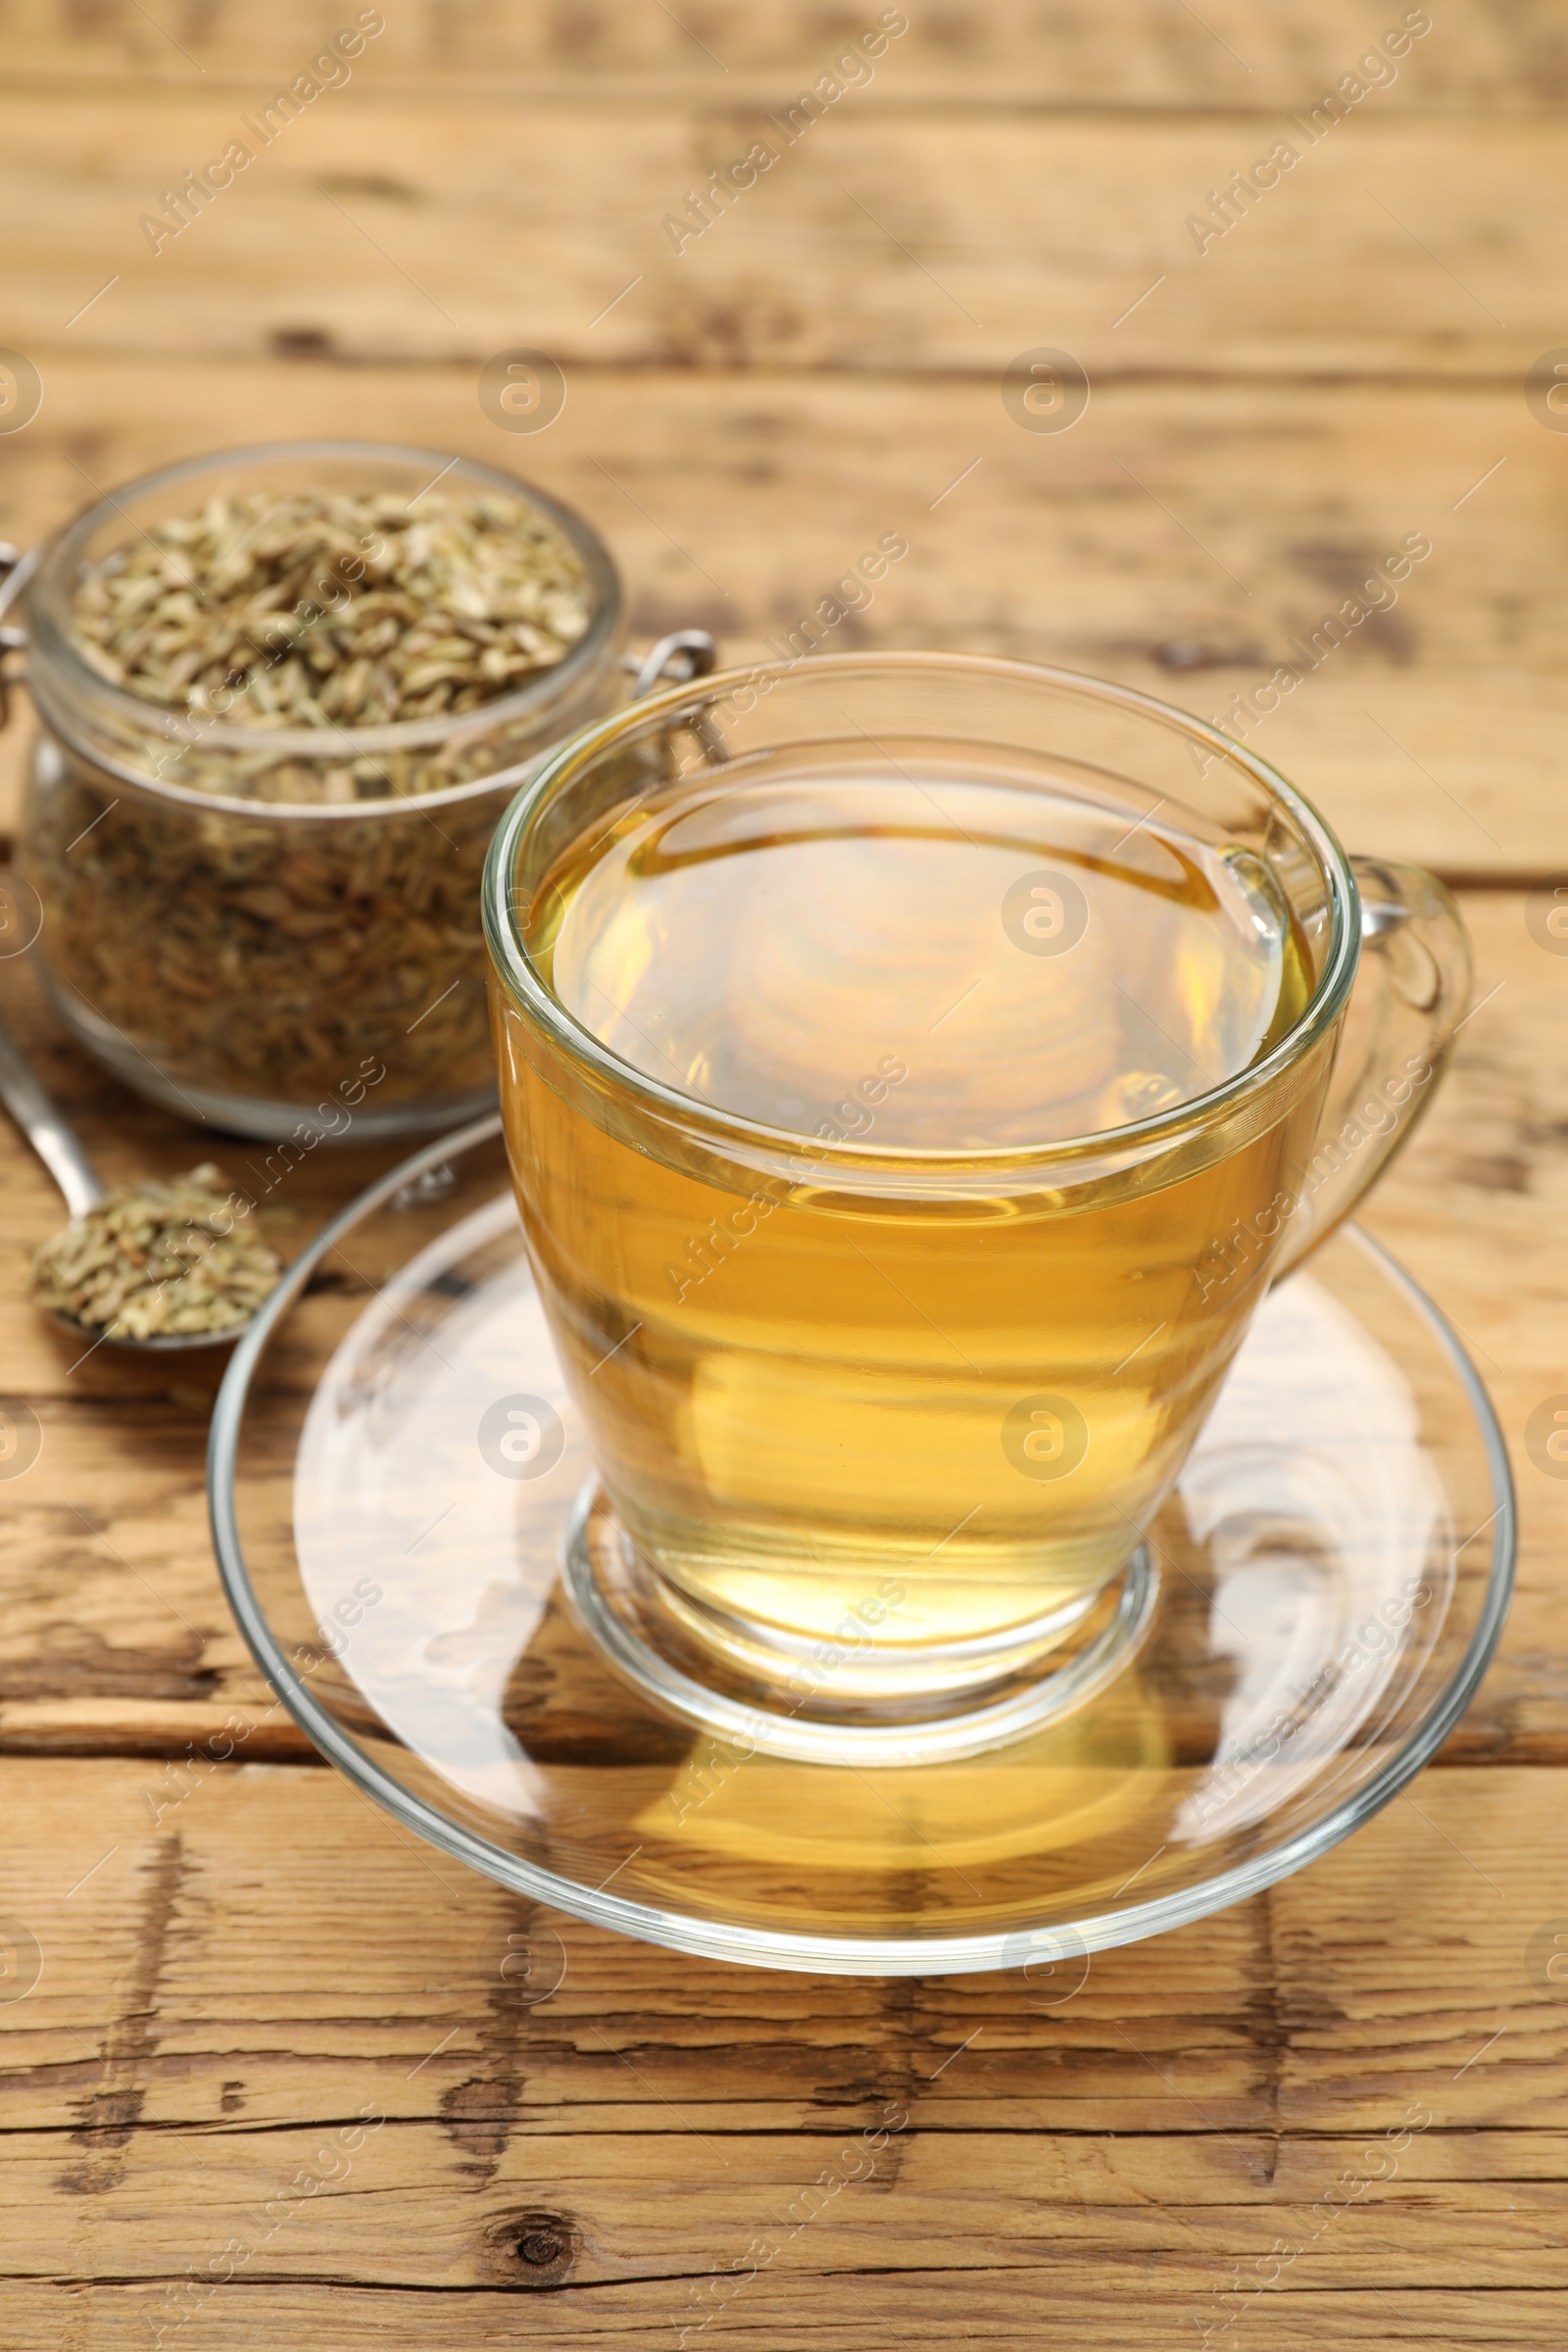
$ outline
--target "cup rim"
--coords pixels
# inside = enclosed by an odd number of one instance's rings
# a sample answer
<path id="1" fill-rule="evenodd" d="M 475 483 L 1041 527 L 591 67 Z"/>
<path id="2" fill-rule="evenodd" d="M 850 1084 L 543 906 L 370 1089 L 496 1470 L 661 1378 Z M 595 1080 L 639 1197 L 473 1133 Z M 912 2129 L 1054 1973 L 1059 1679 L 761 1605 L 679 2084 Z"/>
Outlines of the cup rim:
<path id="1" fill-rule="evenodd" d="M 195 808 L 261 815 L 318 814 L 338 819 L 437 805 L 514 778 L 527 760 L 425 794 L 390 794 L 350 804 L 264 801 L 215 792 L 145 773 L 83 738 L 74 714 L 93 706 L 151 738 L 232 757 L 319 760 L 329 751 L 342 760 L 415 751 L 505 728 L 564 699 L 617 643 L 625 606 L 623 584 L 608 546 L 585 516 L 535 483 L 470 456 L 392 442 L 310 437 L 214 450 L 145 473 L 100 496 L 48 537 L 19 593 L 27 627 L 29 667 L 43 672 L 31 689 L 51 727 L 81 753 L 122 780 Z M 466 712 L 354 728 L 267 728 L 209 723 L 117 686 L 88 663 L 74 641 L 63 596 L 64 575 L 93 531 L 127 501 L 220 470 L 292 462 L 404 464 L 442 474 L 458 469 L 506 495 L 524 498 L 556 523 L 583 561 L 593 602 L 587 628 L 563 658 L 525 685 Z"/>
<path id="2" fill-rule="evenodd" d="M 1137 1122 L 1040 1144 L 944 1148 L 826 1141 L 722 1109 L 652 1078 L 611 1051 L 559 1002 L 540 978 L 523 944 L 515 881 L 516 851 L 522 832 L 556 788 L 625 732 L 667 714 L 699 711 L 732 692 L 783 679 L 801 666 L 801 659 L 733 667 L 641 700 L 585 728 L 548 755 L 516 793 L 491 840 L 481 886 L 481 918 L 495 975 L 520 1011 L 536 1020 L 559 1049 L 623 1097 L 721 1148 L 726 1140 L 771 1153 L 795 1153 L 808 1146 L 818 1168 L 846 1171 L 1036 1168 L 1090 1159 L 1129 1147 L 1155 1147 L 1213 1121 L 1270 1085 L 1309 1050 L 1338 1016 L 1353 984 L 1360 949 L 1359 893 L 1348 856 L 1326 819 L 1280 772 L 1217 727 L 1138 689 L 1059 666 L 962 653 L 893 650 L 806 656 L 813 669 L 831 664 L 838 672 L 922 669 L 1032 682 L 1069 690 L 1156 720 L 1242 770 L 1289 809 L 1311 844 L 1330 886 L 1331 933 L 1325 966 L 1301 1013 L 1270 1051 L 1218 1085 Z"/>

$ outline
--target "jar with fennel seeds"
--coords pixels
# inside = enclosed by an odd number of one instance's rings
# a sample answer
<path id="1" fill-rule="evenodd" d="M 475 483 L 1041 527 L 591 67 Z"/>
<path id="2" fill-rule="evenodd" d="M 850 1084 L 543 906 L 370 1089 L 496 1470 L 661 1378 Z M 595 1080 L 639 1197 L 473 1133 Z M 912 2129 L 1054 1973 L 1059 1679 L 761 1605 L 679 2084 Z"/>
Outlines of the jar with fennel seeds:
<path id="1" fill-rule="evenodd" d="M 621 585 L 608 550 L 584 519 L 532 486 L 479 463 L 419 449 L 319 441 L 226 452 L 168 468 L 104 498 L 14 569 L 27 678 L 39 720 L 17 862 L 39 902 L 35 957 L 62 1020 L 121 1080 L 166 1106 L 220 1128 L 272 1141 L 440 1130 L 483 1110 L 494 1095 L 478 891 L 487 841 L 510 799 L 547 750 L 624 699 Z M 688 632 L 674 671 L 711 665 L 710 644 Z"/>

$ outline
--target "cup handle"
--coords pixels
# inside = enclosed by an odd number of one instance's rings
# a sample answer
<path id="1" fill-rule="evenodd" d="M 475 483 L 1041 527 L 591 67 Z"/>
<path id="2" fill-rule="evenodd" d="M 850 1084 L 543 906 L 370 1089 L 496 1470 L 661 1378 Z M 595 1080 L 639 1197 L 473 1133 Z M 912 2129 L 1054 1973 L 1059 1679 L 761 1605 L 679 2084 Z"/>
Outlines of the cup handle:
<path id="1" fill-rule="evenodd" d="M 1275 1263 L 1275 1280 L 1301 1262 L 1352 1211 L 1412 1132 L 1433 1097 L 1471 993 L 1471 949 L 1455 901 L 1445 885 L 1418 867 L 1363 857 L 1349 858 L 1360 902 L 1361 957 L 1312 1155 L 1285 1246 Z"/>

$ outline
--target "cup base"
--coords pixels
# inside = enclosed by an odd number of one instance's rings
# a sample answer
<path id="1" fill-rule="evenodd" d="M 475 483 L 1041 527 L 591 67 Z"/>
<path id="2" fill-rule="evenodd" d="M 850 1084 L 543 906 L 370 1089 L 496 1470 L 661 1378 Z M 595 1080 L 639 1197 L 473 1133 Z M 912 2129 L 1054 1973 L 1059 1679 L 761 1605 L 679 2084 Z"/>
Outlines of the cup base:
<path id="1" fill-rule="evenodd" d="M 1149 1629 L 1158 1592 L 1158 1573 L 1142 1544 L 1116 1577 L 1086 1604 L 1045 1661 L 1026 1677 L 1013 1676 L 999 1698 L 996 1680 L 965 1702 L 951 1696 L 925 1701 L 918 1712 L 888 1702 L 875 1710 L 860 1698 L 837 1704 L 822 1687 L 802 1687 L 802 1677 L 749 1669 L 732 1654 L 722 1657 L 698 1641 L 663 1580 L 636 1548 L 596 1478 L 581 1491 L 563 1544 L 562 1582 L 579 1627 L 606 1660 L 652 1704 L 740 1750 L 822 1764 L 897 1767 L 962 1759 L 1002 1745 L 1089 1700 L 1129 1664 Z"/>

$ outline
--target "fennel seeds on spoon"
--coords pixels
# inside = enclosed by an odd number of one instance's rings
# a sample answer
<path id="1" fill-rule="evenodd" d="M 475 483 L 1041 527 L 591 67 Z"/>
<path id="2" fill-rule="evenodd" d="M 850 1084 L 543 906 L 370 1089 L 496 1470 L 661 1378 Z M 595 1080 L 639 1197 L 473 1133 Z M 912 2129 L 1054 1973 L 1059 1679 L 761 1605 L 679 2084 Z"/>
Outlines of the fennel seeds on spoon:
<path id="1" fill-rule="evenodd" d="M 32 1298 L 38 1306 L 87 1330 L 118 1339 L 198 1336 L 238 1330 L 248 1323 L 277 1282 L 282 1262 L 265 1242 L 237 1235 L 229 1197 L 214 1188 L 222 1181 L 216 1165 L 205 1163 L 185 1176 L 115 1192 L 36 1249 L 32 1260 Z"/>

